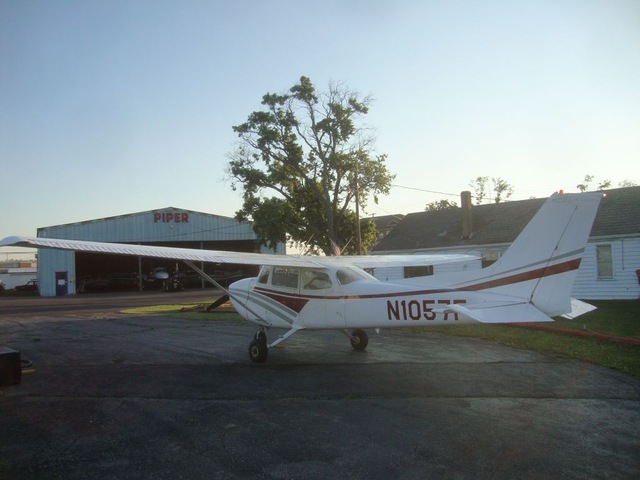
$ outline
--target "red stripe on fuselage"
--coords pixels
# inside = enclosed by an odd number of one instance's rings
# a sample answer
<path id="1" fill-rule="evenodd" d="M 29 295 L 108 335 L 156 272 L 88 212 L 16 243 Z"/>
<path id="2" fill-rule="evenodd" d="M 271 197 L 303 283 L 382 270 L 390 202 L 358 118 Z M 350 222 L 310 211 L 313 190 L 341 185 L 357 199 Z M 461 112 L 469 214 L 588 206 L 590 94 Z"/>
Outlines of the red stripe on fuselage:
<path id="1" fill-rule="evenodd" d="M 471 285 L 454 288 L 381 293 L 375 294 L 345 295 L 329 295 L 325 296 L 317 295 L 309 295 L 301 296 L 295 293 L 287 294 L 278 291 L 257 287 L 254 291 L 264 295 L 299 313 L 310 299 L 329 300 L 369 299 L 407 296 L 426 295 L 459 291 L 476 291 L 514 284 L 550 276 L 578 269 L 581 262 L 580 258 L 553 265 L 513 275 L 485 281 Z"/>
<path id="2" fill-rule="evenodd" d="M 255 288 L 254 291 L 261 294 L 266 296 L 274 300 L 297 313 L 299 313 L 309 301 L 309 297 L 302 297 L 296 294 L 289 294 L 289 295 L 262 288 Z"/>
<path id="3" fill-rule="evenodd" d="M 581 262 L 580 258 L 550 266 L 545 267 L 530 271 L 489 281 L 484 282 L 477 284 L 459 288 L 459 290 L 470 291 L 475 291 L 498 287 L 527 281 L 554 275 L 578 269 Z"/>

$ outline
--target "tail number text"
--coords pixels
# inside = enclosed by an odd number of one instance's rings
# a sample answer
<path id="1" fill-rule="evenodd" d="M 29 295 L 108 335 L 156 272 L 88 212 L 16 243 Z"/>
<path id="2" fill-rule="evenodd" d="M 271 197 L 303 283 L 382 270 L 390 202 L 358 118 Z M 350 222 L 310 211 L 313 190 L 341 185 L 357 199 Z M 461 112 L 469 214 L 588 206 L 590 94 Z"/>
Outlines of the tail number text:
<path id="1" fill-rule="evenodd" d="M 449 320 L 451 315 L 454 321 L 459 319 L 457 312 L 447 311 L 445 305 L 456 304 L 464 304 L 467 300 L 452 300 L 444 299 L 440 300 L 430 299 L 423 300 L 403 300 L 387 301 L 387 312 L 389 320 L 435 320 L 438 313 L 444 316 L 443 320 Z"/>

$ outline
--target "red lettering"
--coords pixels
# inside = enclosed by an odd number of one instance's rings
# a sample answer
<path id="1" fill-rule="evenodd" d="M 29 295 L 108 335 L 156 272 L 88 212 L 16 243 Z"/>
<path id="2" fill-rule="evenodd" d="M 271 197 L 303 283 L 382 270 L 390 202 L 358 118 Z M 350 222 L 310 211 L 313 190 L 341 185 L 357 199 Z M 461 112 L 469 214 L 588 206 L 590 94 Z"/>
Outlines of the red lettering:
<path id="1" fill-rule="evenodd" d="M 448 305 L 452 303 L 451 302 L 450 300 L 438 300 L 438 304 L 444 304 Z M 449 311 L 447 310 L 445 310 L 444 315 L 444 321 L 448 320 L 449 318 Z"/>
<path id="2" fill-rule="evenodd" d="M 425 299 L 423 302 L 424 318 L 427 320 L 435 320 L 436 316 L 436 314 L 431 307 L 427 306 L 435 304 L 435 300 Z"/>
<path id="3" fill-rule="evenodd" d="M 420 307 L 420 303 L 416 300 L 411 300 L 408 305 L 409 309 L 409 317 L 413 320 L 419 320 L 421 316 Z"/>
<path id="4" fill-rule="evenodd" d="M 387 316 L 389 320 L 399 320 L 403 321 L 410 320 L 418 321 L 422 318 L 429 321 L 436 320 L 438 311 L 434 311 L 434 306 L 436 303 L 440 305 L 463 304 L 467 301 L 463 299 L 456 299 L 452 300 L 446 299 L 423 299 L 422 302 L 415 300 L 387 301 Z M 449 320 L 449 315 L 453 315 L 453 320 L 458 320 L 458 313 L 443 308 L 441 313 L 443 314 L 443 321 Z"/>
<path id="5" fill-rule="evenodd" d="M 154 223 L 162 222 L 165 223 L 189 223 L 189 213 L 183 212 L 166 212 L 162 213 L 158 212 L 153 212 L 153 219 Z"/>
<path id="6" fill-rule="evenodd" d="M 398 303 L 399 302 L 395 301 L 395 306 L 391 301 L 387 301 L 387 309 L 388 319 L 390 320 L 394 319 L 396 320 L 400 320 L 399 312 Z"/>

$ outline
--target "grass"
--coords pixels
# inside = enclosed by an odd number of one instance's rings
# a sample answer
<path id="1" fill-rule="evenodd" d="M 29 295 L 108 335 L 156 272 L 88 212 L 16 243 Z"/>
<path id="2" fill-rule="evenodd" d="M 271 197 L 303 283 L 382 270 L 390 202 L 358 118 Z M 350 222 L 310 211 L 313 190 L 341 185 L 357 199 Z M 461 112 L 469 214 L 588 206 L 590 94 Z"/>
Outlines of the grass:
<path id="1" fill-rule="evenodd" d="M 574 320 L 558 319 L 554 325 L 564 328 L 579 329 L 607 334 L 623 336 L 636 338 L 640 338 L 640 301 L 637 300 L 633 301 L 596 301 L 588 302 L 598 307 L 598 309 L 588 313 Z"/>
<path id="2" fill-rule="evenodd" d="M 150 315 L 157 314 L 175 315 L 190 320 L 228 320 L 241 321 L 242 319 L 235 311 L 229 302 L 218 307 L 212 312 L 203 311 L 205 306 L 200 303 L 182 303 L 180 304 L 173 304 L 146 306 L 122 310 L 121 313 L 128 314 Z"/>
<path id="3" fill-rule="evenodd" d="M 411 330 L 426 334 L 440 334 L 471 337 L 493 341 L 514 348 L 530 350 L 600 365 L 640 378 L 640 345 L 635 344 L 631 345 L 604 339 L 569 335 L 562 333 L 505 325 L 458 325 L 454 326 L 415 328 Z M 564 329 L 593 332 L 640 339 L 640 301 L 599 301 L 591 303 L 599 308 L 573 320 L 559 319 L 551 325 Z M 136 314 L 170 314 L 193 320 L 226 320 L 241 321 L 241 318 L 228 303 L 213 312 L 205 312 L 201 309 L 193 309 L 198 304 L 176 304 L 174 305 L 161 305 L 124 310 L 123 313 Z"/>
<path id="4" fill-rule="evenodd" d="M 416 329 L 428 334 L 441 334 L 471 337 L 495 341 L 501 344 L 516 348 L 535 351 L 583 361 L 607 367 L 640 378 L 640 344 L 624 344 L 604 339 L 569 335 L 562 333 L 525 328 L 508 325 L 460 325 L 458 326 L 421 328 Z M 571 330 L 593 332 L 640 339 L 640 301 L 601 301 L 592 303 L 599 308 L 573 320 L 558 319 L 554 324 L 545 324 Z"/>

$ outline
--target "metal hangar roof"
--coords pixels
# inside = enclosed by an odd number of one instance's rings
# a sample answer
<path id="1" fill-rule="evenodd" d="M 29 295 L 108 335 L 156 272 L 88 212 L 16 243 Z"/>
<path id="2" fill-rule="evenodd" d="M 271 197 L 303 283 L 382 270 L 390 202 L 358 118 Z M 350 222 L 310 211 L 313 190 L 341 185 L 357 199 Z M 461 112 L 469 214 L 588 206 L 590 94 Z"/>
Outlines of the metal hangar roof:
<path id="1" fill-rule="evenodd" d="M 247 240 L 256 239 L 250 222 L 239 222 L 232 218 L 173 207 L 168 207 L 146 211 L 67 224 L 38 228 L 39 237 L 131 243 L 143 242 L 156 243 L 168 243 L 202 241 Z"/>

